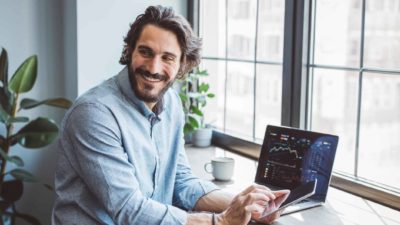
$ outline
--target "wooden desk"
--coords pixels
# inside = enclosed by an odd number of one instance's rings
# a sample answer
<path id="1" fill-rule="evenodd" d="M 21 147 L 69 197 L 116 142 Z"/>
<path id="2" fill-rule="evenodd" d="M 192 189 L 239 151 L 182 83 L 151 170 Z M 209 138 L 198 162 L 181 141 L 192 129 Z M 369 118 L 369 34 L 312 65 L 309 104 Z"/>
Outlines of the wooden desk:
<path id="1" fill-rule="evenodd" d="M 349 225 L 358 224 L 367 225 L 371 224 L 376 225 L 392 225 L 396 224 L 400 225 L 400 212 L 373 202 L 361 198 L 334 188 L 330 187 L 328 193 L 327 202 L 322 206 L 286 215 L 277 220 L 274 224 L 281 225 L 289 225 L 294 224 L 299 225 Z M 237 193 L 253 183 L 257 167 L 257 162 L 243 157 L 216 147 L 202 148 L 196 148 L 187 146 L 186 151 L 194 173 L 201 178 L 211 181 L 229 191 Z M 235 167 L 232 181 L 226 182 L 215 181 L 212 176 L 204 171 L 204 164 L 208 162 L 215 156 L 225 156 L 235 158 Z"/>

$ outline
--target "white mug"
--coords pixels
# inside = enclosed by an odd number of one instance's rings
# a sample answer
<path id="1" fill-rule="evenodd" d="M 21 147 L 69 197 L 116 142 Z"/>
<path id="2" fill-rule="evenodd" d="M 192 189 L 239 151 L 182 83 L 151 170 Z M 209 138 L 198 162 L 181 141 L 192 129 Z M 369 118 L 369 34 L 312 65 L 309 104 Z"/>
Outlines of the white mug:
<path id="1" fill-rule="evenodd" d="M 232 178 L 234 169 L 234 160 L 233 158 L 223 157 L 216 157 L 211 160 L 211 162 L 205 164 L 204 167 L 205 171 L 212 174 L 215 179 L 218 180 L 224 181 L 228 181 Z"/>

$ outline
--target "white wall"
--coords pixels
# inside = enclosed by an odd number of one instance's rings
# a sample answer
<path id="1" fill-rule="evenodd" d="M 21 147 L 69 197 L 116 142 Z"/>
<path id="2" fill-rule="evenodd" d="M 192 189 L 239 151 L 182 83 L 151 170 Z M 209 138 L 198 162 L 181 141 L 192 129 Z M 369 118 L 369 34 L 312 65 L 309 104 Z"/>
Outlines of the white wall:
<path id="1" fill-rule="evenodd" d="M 24 96 L 37 99 L 59 96 L 73 98 L 118 72 L 122 67 L 118 62 L 122 48 L 123 38 L 127 33 L 130 23 L 150 4 L 154 5 L 160 4 L 174 7 L 176 11 L 186 16 L 187 1 L 161 0 L 156 1 L 122 0 L 118 1 L 98 0 L 0 0 L 0 47 L 7 48 L 9 55 L 9 77 L 29 55 L 37 54 L 39 61 L 38 77 L 34 89 Z M 39 177 L 42 181 L 53 185 L 56 157 L 56 145 L 54 144 L 43 150 L 27 150 L 17 146 L 12 149 L 12 153 L 21 156 L 26 163 L 25 168 Z M 51 224 L 50 220 L 54 194 L 40 185 L 26 184 L 23 198 L 18 205 L 19 210 L 33 215 L 39 218 L 42 224 Z M 65 111 L 44 106 L 21 113 L 33 119 L 40 115 L 44 115 L 54 119 L 59 123 Z M 4 128 L 0 127 L 0 134 L 4 134 Z"/>

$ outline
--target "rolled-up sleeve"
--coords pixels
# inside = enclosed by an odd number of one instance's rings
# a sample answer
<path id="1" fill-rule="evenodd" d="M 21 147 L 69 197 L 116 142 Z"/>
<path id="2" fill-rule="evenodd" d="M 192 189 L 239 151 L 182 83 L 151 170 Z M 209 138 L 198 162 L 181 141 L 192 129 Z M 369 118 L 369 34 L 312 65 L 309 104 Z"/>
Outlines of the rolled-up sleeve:
<path id="1" fill-rule="evenodd" d="M 193 174 L 186 155 L 183 144 L 182 143 L 179 153 L 175 184 L 174 193 L 174 205 L 175 205 L 186 210 L 192 210 L 199 199 L 206 194 L 214 190 L 219 189 L 219 187 L 212 183 L 212 182 L 200 179 Z"/>
<path id="2" fill-rule="evenodd" d="M 74 108 L 67 119 L 62 138 L 67 140 L 61 142 L 64 152 L 71 164 L 85 184 L 116 224 L 185 224 L 187 219 L 187 213 L 181 209 L 155 201 L 144 196 L 140 190 L 139 183 L 135 176 L 135 167 L 129 162 L 123 147 L 119 125 L 113 117 L 113 113 L 101 104 L 85 103 Z M 203 194 L 210 188 L 206 185 L 201 184 L 201 188 L 184 188 L 180 183 L 191 180 L 190 176 L 185 174 L 185 169 L 183 165 L 179 165 L 179 176 L 177 180 L 178 189 L 182 189 L 182 195 L 179 199 L 190 196 L 190 200 L 183 204 L 191 207 L 198 195 Z"/>

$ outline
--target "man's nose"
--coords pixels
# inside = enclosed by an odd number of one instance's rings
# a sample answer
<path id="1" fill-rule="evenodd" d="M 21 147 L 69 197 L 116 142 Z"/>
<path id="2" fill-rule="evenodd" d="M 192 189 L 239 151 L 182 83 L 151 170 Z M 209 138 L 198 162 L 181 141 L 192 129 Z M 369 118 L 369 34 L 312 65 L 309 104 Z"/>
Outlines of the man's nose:
<path id="1" fill-rule="evenodd" d="M 162 66 L 161 62 L 162 63 L 160 58 L 156 56 L 149 60 L 148 68 L 147 68 L 150 73 L 154 74 L 159 73 L 161 74 L 162 72 Z"/>

